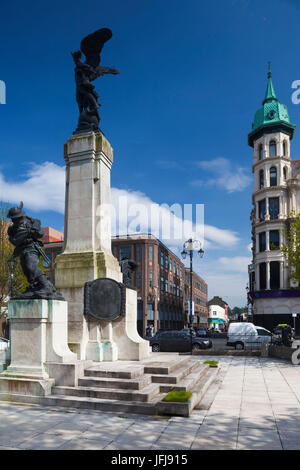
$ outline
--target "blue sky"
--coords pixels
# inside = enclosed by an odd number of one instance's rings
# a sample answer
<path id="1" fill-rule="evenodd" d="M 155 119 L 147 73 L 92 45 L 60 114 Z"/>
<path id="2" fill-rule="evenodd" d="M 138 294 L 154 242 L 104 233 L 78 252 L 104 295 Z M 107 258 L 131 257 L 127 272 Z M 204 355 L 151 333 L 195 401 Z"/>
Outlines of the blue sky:
<path id="1" fill-rule="evenodd" d="M 298 126 L 300 122 L 300 107 L 291 102 L 292 82 L 300 78 L 299 28 L 300 2 L 296 0 L 213 0 L 209 2 L 197 0 L 120 0 L 79 2 L 54 0 L 50 3 L 35 1 L 12 1 L 2 5 L 0 22 L 1 52 L 0 80 L 5 81 L 7 94 L 5 105 L 0 105 L 0 199 L 14 203 L 23 198 L 26 210 L 42 219 L 42 224 L 63 230 L 63 145 L 78 123 L 71 51 L 77 50 L 83 37 L 101 27 L 111 27 L 114 37 L 104 46 L 101 63 L 120 69 L 120 76 L 105 76 L 94 82 L 100 97 L 101 128 L 114 148 L 115 161 L 112 170 L 112 186 L 116 198 L 120 190 L 130 194 L 132 200 L 171 204 L 204 204 L 207 243 L 204 258 L 195 262 L 196 271 L 209 283 L 209 296 L 220 295 L 232 306 L 246 304 L 247 263 L 249 258 L 251 194 L 252 190 L 252 150 L 246 143 L 256 109 L 261 105 L 267 84 L 267 62 L 271 60 L 274 88 L 280 101 L 288 106 L 291 121 Z M 300 141 L 296 133 L 292 146 L 292 158 L 300 159 Z M 170 244 L 178 253 L 181 247 Z"/>

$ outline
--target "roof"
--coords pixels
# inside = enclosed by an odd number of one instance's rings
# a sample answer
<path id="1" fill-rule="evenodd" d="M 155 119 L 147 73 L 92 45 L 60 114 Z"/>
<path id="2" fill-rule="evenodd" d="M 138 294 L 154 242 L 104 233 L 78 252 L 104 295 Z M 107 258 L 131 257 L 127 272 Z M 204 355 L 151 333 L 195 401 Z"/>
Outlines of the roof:
<path id="1" fill-rule="evenodd" d="M 275 92 L 272 80 L 272 74 L 269 68 L 267 88 L 264 99 L 262 103 L 262 107 L 257 110 L 255 114 L 254 121 L 252 125 L 252 130 L 248 136 L 248 141 L 249 145 L 253 146 L 253 141 L 260 137 L 263 133 L 267 133 L 281 131 L 287 133 L 292 140 L 296 126 L 291 123 L 286 105 L 280 103 Z"/>

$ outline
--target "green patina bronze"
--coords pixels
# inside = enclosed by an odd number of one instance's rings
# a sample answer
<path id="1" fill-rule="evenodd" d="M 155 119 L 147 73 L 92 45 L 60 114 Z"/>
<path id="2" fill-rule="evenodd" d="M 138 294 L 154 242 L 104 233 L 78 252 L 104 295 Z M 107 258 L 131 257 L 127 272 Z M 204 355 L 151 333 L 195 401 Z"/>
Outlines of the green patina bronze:
<path id="1" fill-rule="evenodd" d="M 272 80 L 272 75 L 269 65 L 268 82 L 265 97 L 261 107 L 255 114 L 254 121 L 252 125 L 252 130 L 248 136 L 248 142 L 250 146 L 253 146 L 253 142 L 264 133 L 279 132 L 284 132 L 289 135 L 292 140 L 296 126 L 290 122 L 290 120 L 287 108 L 284 104 L 279 103 L 277 96 L 276 96 Z"/>

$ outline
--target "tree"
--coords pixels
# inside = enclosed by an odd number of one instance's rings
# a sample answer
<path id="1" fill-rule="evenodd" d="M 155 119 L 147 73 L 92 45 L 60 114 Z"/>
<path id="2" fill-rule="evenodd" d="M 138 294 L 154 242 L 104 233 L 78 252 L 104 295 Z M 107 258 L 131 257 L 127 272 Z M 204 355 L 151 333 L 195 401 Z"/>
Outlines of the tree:
<path id="1" fill-rule="evenodd" d="M 6 217 L 7 207 L 1 204 L 0 209 L 0 316 L 6 313 L 7 300 L 10 294 L 10 285 L 11 275 L 8 261 L 12 256 L 14 249 L 13 245 L 9 241 L 7 231 L 9 223 Z M 23 273 L 18 257 L 16 260 L 16 265 L 14 273 L 14 295 L 25 290 L 28 284 L 26 278 Z"/>
<path id="2" fill-rule="evenodd" d="M 285 240 L 287 241 L 282 243 L 281 250 L 288 262 L 288 266 L 290 270 L 291 280 L 296 283 L 300 283 L 300 214 L 296 214 L 293 210 L 290 214 L 289 224 L 285 232 Z"/>

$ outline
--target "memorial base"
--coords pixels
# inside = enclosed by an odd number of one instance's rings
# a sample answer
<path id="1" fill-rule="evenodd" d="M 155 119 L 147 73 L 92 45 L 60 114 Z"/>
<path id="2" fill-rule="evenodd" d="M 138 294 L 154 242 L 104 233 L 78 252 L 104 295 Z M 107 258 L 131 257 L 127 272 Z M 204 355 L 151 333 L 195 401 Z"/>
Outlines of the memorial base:
<path id="1" fill-rule="evenodd" d="M 10 323 L 10 335 L 11 361 L 6 370 L 0 374 L 0 395 L 14 394 L 41 396 L 49 395 L 54 384 L 59 385 L 60 380 L 76 387 L 76 380 L 80 372 L 80 362 L 72 351 L 68 348 L 67 337 L 67 302 L 56 300 L 35 299 L 33 300 L 11 300 L 8 305 L 8 315 Z"/>

